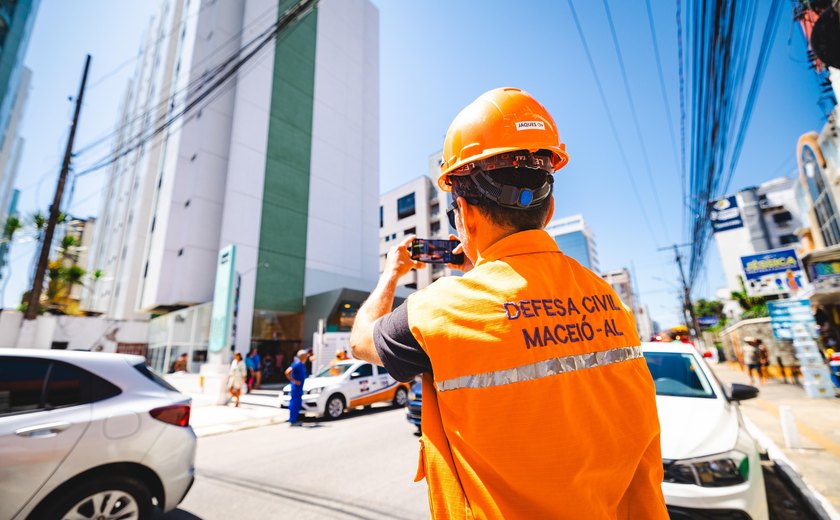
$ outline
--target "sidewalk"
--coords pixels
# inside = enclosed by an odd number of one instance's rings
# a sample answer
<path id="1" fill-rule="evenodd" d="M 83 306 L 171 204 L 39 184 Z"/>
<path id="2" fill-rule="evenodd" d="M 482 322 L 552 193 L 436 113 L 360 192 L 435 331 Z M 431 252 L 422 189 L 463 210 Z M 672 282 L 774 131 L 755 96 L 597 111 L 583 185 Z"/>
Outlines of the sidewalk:
<path id="1" fill-rule="evenodd" d="M 234 407 L 232 400 L 227 406 L 216 405 L 212 397 L 198 393 L 189 393 L 193 400 L 190 421 L 192 427 L 198 437 L 221 434 L 251 428 L 285 422 L 288 420 L 288 410 L 279 408 L 279 390 L 269 390 L 255 390 L 250 393 L 241 396 L 239 408 Z"/>
<path id="2" fill-rule="evenodd" d="M 834 516 L 840 508 L 840 398 L 814 399 L 807 397 L 801 386 L 783 383 L 780 379 L 771 379 L 768 383 L 758 385 L 760 392 L 758 397 L 741 403 L 742 414 L 763 434 L 764 439 L 758 439 L 760 443 L 776 445 L 764 446 L 773 458 L 785 457 L 810 487 L 825 498 L 836 511 L 827 511 Z M 801 448 L 787 448 L 779 412 L 780 406 L 789 406 L 795 421 L 801 443 Z M 749 377 L 735 365 L 713 363 L 712 368 L 723 384 L 740 383 L 749 385 Z M 774 453 L 776 446 L 780 453 Z M 822 504 L 828 510 L 828 504 Z"/>

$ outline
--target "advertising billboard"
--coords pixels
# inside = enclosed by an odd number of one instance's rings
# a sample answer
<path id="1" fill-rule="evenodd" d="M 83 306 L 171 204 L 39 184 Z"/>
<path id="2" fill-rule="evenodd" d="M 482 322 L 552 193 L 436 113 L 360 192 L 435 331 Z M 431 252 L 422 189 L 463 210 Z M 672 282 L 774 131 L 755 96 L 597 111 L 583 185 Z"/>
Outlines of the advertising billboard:
<path id="1" fill-rule="evenodd" d="M 827 261 L 823 262 L 815 262 L 808 265 L 809 277 L 816 290 L 823 291 L 835 291 L 840 290 L 840 262 L 834 261 Z"/>
<path id="2" fill-rule="evenodd" d="M 735 229 L 743 227 L 743 221 L 736 197 L 734 195 L 711 202 L 712 208 L 710 215 L 714 233 Z"/>
<path id="3" fill-rule="evenodd" d="M 816 323 L 811 310 L 811 306 L 809 300 L 805 299 L 801 300 L 793 299 L 788 300 L 778 300 L 766 302 L 771 319 L 771 324 L 775 338 L 785 340 L 793 340 L 793 324 L 803 324 L 808 331 L 816 331 Z"/>
<path id="4" fill-rule="evenodd" d="M 741 257 L 741 262 L 744 274 L 747 293 L 752 296 L 762 296 L 777 295 L 796 292 L 802 288 L 803 280 L 801 265 L 794 249 L 793 248 L 782 249 L 767 251 L 760 253 Z"/>

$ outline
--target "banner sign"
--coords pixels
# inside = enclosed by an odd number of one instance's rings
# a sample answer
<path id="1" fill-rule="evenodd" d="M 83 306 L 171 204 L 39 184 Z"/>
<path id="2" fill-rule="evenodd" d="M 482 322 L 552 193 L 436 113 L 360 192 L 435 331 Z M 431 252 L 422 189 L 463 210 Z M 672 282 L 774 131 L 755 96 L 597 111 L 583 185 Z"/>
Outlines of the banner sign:
<path id="1" fill-rule="evenodd" d="M 208 348 L 210 352 L 218 352 L 231 345 L 231 334 L 234 292 L 235 286 L 234 282 L 235 272 L 235 245 L 229 245 L 220 251 L 217 267 L 216 279 L 211 317 L 211 328 Z"/>
<path id="2" fill-rule="evenodd" d="M 833 261 L 827 262 L 816 262 L 808 265 L 811 283 L 814 285 L 816 290 L 840 290 L 840 262 Z"/>
<path id="3" fill-rule="evenodd" d="M 793 340 L 793 324 L 804 324 L 809 331 L 815 331 L 816 327 L 816 323 L 812 313 L 809 300 L 805 299 L 800 300 L 796 299 L 791 299 L 787 300 L 778 300 L 766 302 L 771 319 L 771 324 L 775 338 L 785 340 Z"/>
<path id="4" fill-rule="evenodd" d="M 743 226 L 743 222 L 737 200 L 736 196 L 733 195 L 713 202 L 710 216 L 714 233 L 735 229 Z"/>
<path id="5" fill-rule="evenodd" d="M 752 255 L 742 256 L 741 261 L 746 282 L 747 293 L 753 296 L 759 296 L 776 295 L 786 293 L 793 293 L 801 289 L 803 283 L 801 265 L 793 248 L 768 251 Z"/>
<path id="6" fill-rule="evenodd" d="M 719 324 L 719 318 L 716 316 L 701 316 L 697 318 L 698 324 L 702 327 L 713 327 Z"/>

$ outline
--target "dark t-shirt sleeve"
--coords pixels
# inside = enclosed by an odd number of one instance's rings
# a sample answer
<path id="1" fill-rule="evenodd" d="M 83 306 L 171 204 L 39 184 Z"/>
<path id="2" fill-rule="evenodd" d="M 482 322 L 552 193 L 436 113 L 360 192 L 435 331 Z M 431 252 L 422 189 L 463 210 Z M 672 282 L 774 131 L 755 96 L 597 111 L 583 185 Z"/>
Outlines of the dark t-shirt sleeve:
<path id="1" fill-rule="evenodd" d="M 409 382 L 417 375 L 424 372 L 432 372 L 431 362 L 428 356 L 414 337 L 409 326 L 406 302 L 392 312 L 384 316 L 375 323 L 373 334 L 373 341 L 378 354 L 384 366 L 395 379 L 402 382 Z"/>

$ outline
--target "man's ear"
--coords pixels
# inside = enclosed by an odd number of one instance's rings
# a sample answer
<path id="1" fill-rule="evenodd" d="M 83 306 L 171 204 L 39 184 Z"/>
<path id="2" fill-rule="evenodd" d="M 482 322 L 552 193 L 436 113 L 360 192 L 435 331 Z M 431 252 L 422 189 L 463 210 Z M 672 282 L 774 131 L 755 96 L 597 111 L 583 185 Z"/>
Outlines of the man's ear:
<path id="1" fill-rule="evenodd" d="M 546 227 L 551 220 L 552 220 L 555 208 L 555 202 L 552 194 L 550 197 L 550 206 L 543 227 Z"/>
<path id="2" fill-rule="evenodd" d="M 462 197 L 458 197 L 457 201 L 460 215 L 464 229 L 471 234 L 475 233 L 477 218 L 482 216 L 478 210 L 477 206 L 470 204 Z"/>

